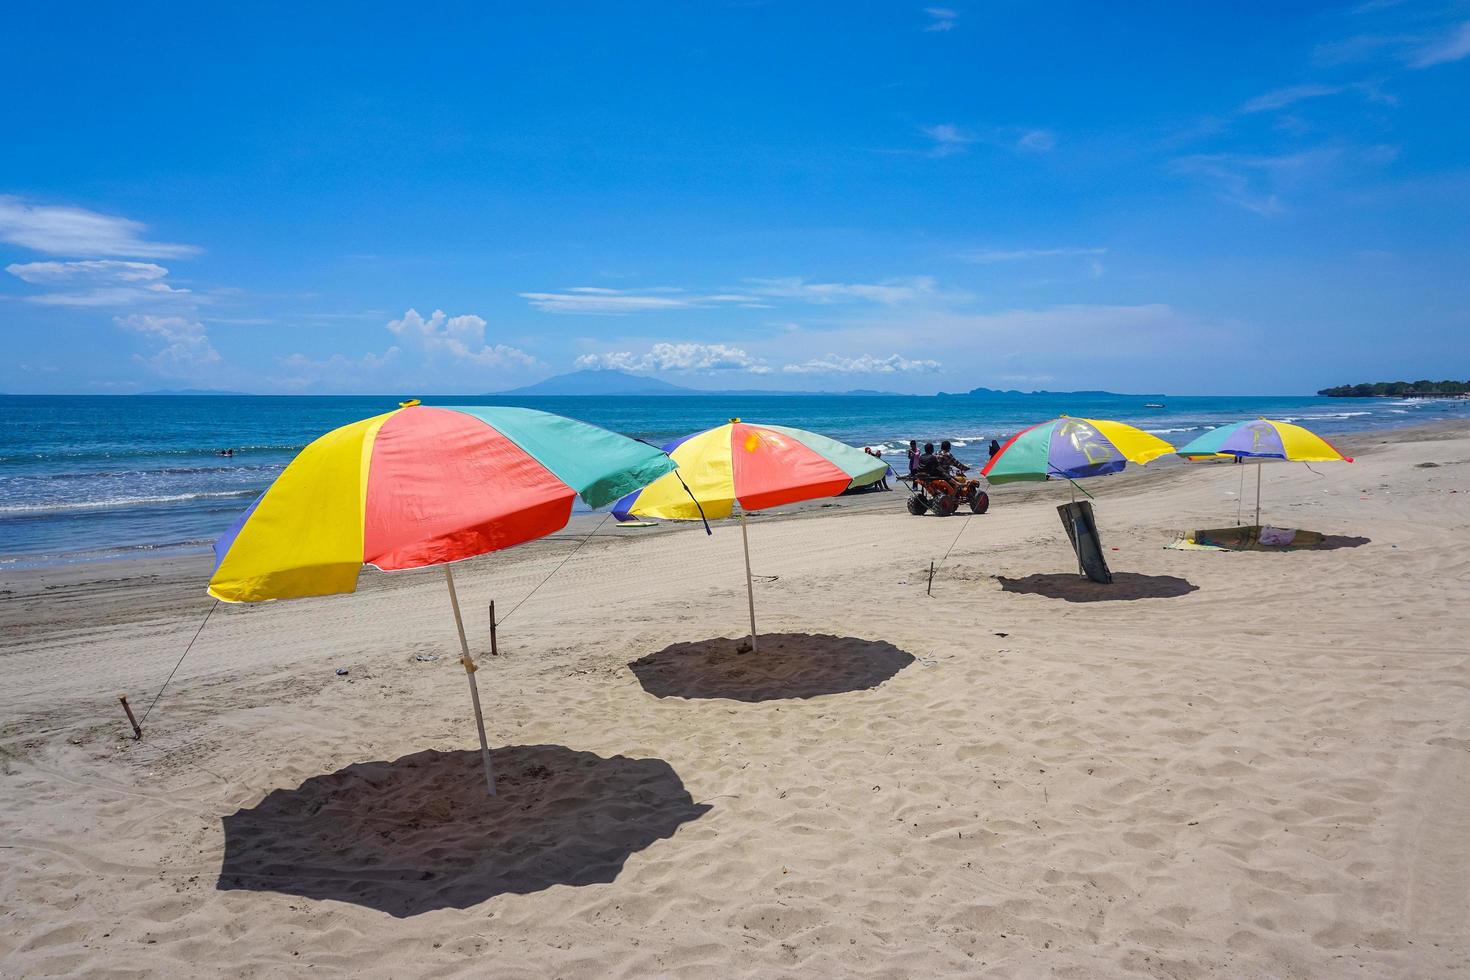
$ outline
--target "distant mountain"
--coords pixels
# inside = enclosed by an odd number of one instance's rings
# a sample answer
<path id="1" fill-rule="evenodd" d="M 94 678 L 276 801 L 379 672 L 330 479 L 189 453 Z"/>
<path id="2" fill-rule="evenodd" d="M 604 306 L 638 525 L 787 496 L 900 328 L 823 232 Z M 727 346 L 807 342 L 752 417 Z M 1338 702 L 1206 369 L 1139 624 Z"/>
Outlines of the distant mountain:
<path id="1" fill-rule="evenodd" d="M 248 396 L 252 393 L 226 390 L 206 389 L 161 389 L 157 390 L 135 393 L 140 396 Z"/>
<path id="2" fill-rule="evenodd" d="M 694 396 L 769 395 L 805 396 L 834 394 L 876 396 L 892 393 L 864 390 L 855 390 L 843 392 L 781 391 L 765 389 L 700 390 L 673 384 L 659 379 L 641 376 L 614 369 L 596 369 L 579 371 L 558 375 L 530 385 L 496 393 L 505 396 L 636 396 L 669 395 Z"/>
<path id="3" fill-rule="evenodd" d="M 1152 393 L 1139 394 L 1131 393 L 1121 393 L 1099 390 L 1057 391 L 1038 390 L 1027 392 L 1016 390 L 1001 390 L 978 387 L 966 392 L 957 393 L 939 392 L 940 397 L 996 396 L 1007 397 L 1095 396 L 1158 399 L 1164 398 L 1164 394 Z"/>
<path id="4" fill-rule="evenodd" d="M 658 379 L 639 376 L 615 369 L 599 369 L 578 371 L 555 376 L 530 385 L 498 393 L 502 395 L 519 396 L 629 395 L 683 395 L 700 393 L 691 389 L 672 384 Z"/>

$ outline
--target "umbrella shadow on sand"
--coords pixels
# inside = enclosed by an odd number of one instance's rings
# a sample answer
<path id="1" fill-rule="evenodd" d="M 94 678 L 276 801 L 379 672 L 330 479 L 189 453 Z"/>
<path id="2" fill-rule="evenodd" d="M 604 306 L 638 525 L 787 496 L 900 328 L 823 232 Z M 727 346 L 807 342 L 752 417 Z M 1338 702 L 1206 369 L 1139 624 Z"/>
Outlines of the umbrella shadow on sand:
<path id="1" fill-rule="evenodd" d="M 1288 549 L 1274 549 L 1268 548 L 1254 549 L 1262 552 L 1279 551 L 1329 551 L 1356 548 L 1371 543 L 1371 538 L 1361 536 L 1341 535 L 1329 534 L 1323 536 L 1320 542 Z"/>
<path id="2" fill-rule="evenodd" d="M 915 657 L 887 642 L 829 635 L 788 633 L 759 635 L 757 652 L 738 652 L 748 638 L 720 638 L 675 644 L 628 664 L 646 692 L 660 698 L 713 699 L 721 698 L 750 702 L 786 699 L 803 699 L 875 688 L 915 661 Z"/>
<path id="3" fill-rule="evenodd" d="M 404 917 L 442 908 L 465 908 L 502 894 L 526 894 L 554 886 L 612 883 L 629 856 L 674 833 L 712 808 L 693 801 L 675 771 L 661 759 L 606 758 L 556 745 L 515 745 L 493 750 L 499 796 L 487 796 L 478 751 L 425 751 L 393 760 L 361 763 L 308 779 L 295 789 L 276 789 L 255 806 L 223 818 L 225 845 L 218 890 L 272 891 L 314 899 L 343 901 Z"/>
<path id="4" fill-rule="evenodd" d="M 1062 573 L 1034 574 L 1019 578 L 995 577 L 1004 592 L 1036 595 L 1073 602 L 1094 602 L 1179 597 L 1198 590 L 1197 586 L 1180 577 L 1164 575 L 1148 575 L 1126 572 L 1114 572 L 1112 584 L 1095 583 L 1073 572 Z"/>

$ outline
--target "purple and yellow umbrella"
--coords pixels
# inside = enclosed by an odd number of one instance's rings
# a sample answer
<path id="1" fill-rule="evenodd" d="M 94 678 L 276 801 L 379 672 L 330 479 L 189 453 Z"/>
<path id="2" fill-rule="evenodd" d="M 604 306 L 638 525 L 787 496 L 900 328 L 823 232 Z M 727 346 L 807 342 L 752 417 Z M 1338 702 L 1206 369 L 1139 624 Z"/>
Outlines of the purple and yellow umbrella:
<path id="1" fill-rule="evenodd" d="M 1328 442 L 1306 428 L 1286 422 L 1260 418 L 1221 426 L 1204 434 L 1177 450 L 1179 455 L 1192 460 L 1231 456 L 1237 459 L 1275 459 L 1306 462 L 1354 461 Z M 1260 525 L 1261 470 L 1257 465 L 1255 527 Z"/>
<path id="2" fill-rule="evenodd" d="M 1065 479 L 1074 486 L 1077 479 L 1120 473 L 1130 463 L 1142 465 L 1173 451 L 1172 446 L 1153 435 L 1119 421 L 1063 417 L 1020 431 L 980 471 L 992 483 Z M 1076 546 L 1079 571 L 1087 574 L 1080 530 L 1074 533 L 1072 521 L 1078 519 L 1066 507 L 1063 519 Z M 1091 528 L 1091 519 L 1088 515 L 1084 521 Z"/>
<path id="3" fill-rule="evenodd" d="M 678 466 L 678 470 L 625 497 L 614 506 L 613 513 L 621 521 L 635 516 L 680 520 L 729 518 L 739 503 L 750 612 L 752 651 L 756 644 L 756 628 L 745 512 L 841 494 L 848 489 L 877 481 L 887 470 L 887 463 L 856 448 L 810 431 L 776 425 L 748 423 L 736 418 L 726 424 L 678 439 L 662 447 Z"/>
<path id="4" fill-rule="evenodd" d="M 1130 462 L 1141 465 L 1174 451 L 1173 447 L 1155 436 L 1134 427 L 1115 421 L 1064 417 L 1021 430 L 980 471 L 992 483 L 1060 479 L 1073 480 L 1121 472 Z"/>
<path id="5" fill-rule="evenodd" d="M 429 407 L 412 400 L 394 411 L 338 428 L 309 444 L 215 544 L 216 562 L 207 591 L 225 602 L 252 602 L 353 592 L 364 564 L 388 571 L 443 565 L 474 705 L 487 781 L 493 795 L 494 783 L 474 672 L 449 564 L 549 535 L 567 525 L 576 496 L 597 509 L 675 470 L 675 463 L 658 449 L 592 425 L 540 411 L 508 407 Z"/>

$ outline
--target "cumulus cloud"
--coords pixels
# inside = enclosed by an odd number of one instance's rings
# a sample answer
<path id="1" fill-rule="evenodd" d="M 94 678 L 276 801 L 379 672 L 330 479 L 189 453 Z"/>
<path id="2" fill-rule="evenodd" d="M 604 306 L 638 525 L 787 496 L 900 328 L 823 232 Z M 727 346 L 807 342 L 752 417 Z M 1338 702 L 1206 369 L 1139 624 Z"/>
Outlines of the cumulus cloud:
<path id="1" fill-rule="evenodd" d="M 417 345 L 430 354 L 443 353 L 456 360 L 486 367 L 517 366 L 531 366 L 537 363 L 534 357 L 517 348 L 501 344 L 488 344 L 485 338 L 486 320 L 474 314 L 451 317 L 436 308 L 427 320 L 412 307 L 402 317 L 388 322 L 387 329 L 407 343 Z"/>
<path id="2" fill-rule="evenodd" d="M 73 206 L 37 204 L 12 196 L 0 195 L 0 241 L 47 254 L 81 256 L 118 256 L 140 258 L 177 258 L 198 254 L 198 246 L 149 241 L 144 238 L 147 226 L 135 220 L 104 214 Z"/>
<path id="3" fill-rule="evenodd" d="M 44 305 L 67 306 L 124 306 L 186 296 L 190 290 L 172 287 L 163 281 L 169 270 L 155 263 L 115 260 L 87 260 L 83 261 L 44 261 L 10 264 L 5 268 L 8 273 L 29 284 L 53 287 L 56 291 L 26 297 L 27 301 Z"/>
<path id="4" fill-rule="evenodd" d="M 339 353 L 320 359 L 313 359 L 301 353 L 295 353 L 280 359 L 279 363 L 290 372 L 289 376 L 278 380 L 283 387 L 294 389 L 304 388 L 323 378 L 340 379 L 348 381 L 348 387 L 397 363 L 402 351 L 394 345 L 381 354 L 370 352 L 356 358 L 351 358 Z"/>
<path id="5" fill-rule="evenodd" d="M 680 343 L 656 343 L 647 351 L 639 353 L 629 351 L 585 354 L 576 359 L 574 367 L 578 369 L 613 369 L 637 372 L 669 371 L 692 372 L 737 371 L 755 374 L 769 373 L 771 369 L 760 359 L 749 354 L 742 349 L 722 344 Z"/>
<path id="6" fill-rule="evenodd" d="M 897 354 L 882 357 L 866 354 L 855 357 L 848 357 L 836 354 L 828 354 L 821 357 L 798 363 L 787 364 L 782 368 L 783 372 L 797 374 L 883 374 L 906 373 L 935 373 L 942 367 L 938 361 L 930 360 L 909 359 Z"/>
<path id="7" fill-rule="evenodd" d="M 486 341 L 487 321 L 475 314 L 452 316 L 437 308 L 427 318 L 411 307 L 400 317 L 389 320 L 383 327 L 394 337 L 392 345 L 380 353 L 371 351 L 357 356 L 339 353 L 317 358 L 299 352 L 277 359 L 286 374 L 273 380 L 278 386 L 293 389 L 363 390 L 364 386 L 393 384 L 430 392 L 484 384 L 487 372 L 505 372 L 542 366 L 534 356 L 517 347 Z"/>
<path id="8" fill-rule="evenodd" d="M 146 364 L 159 374 L 181 377 L 193 377 L 221 362 L 221 357 L 212 345 L 202 324 L 194 316 L 165 316 L 145 314 L 133 314 L 128 316 L 116 317 L 114 321 L 117 325 L 143 335 L 160 347 L 151 357 L 136 356 L 139 362 Z"/>

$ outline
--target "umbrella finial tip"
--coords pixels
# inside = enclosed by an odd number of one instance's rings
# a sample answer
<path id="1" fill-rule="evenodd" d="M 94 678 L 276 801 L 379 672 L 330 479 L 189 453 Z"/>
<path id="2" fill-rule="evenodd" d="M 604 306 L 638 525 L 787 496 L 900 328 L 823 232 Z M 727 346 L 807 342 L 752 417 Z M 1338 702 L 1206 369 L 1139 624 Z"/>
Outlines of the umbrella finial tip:
<path id="1" fill-rule="evenodd" d="M 737 417 L 733 417 L 729 421 L 733 424 L 741 422 L 741 419 Z"/>
<path id="2" fill-rule="evenodd" d="M 420 399 L 412 398 L 399 403 L 399 408 L 405 408 L 419 406 L 421 403 Z"/>

